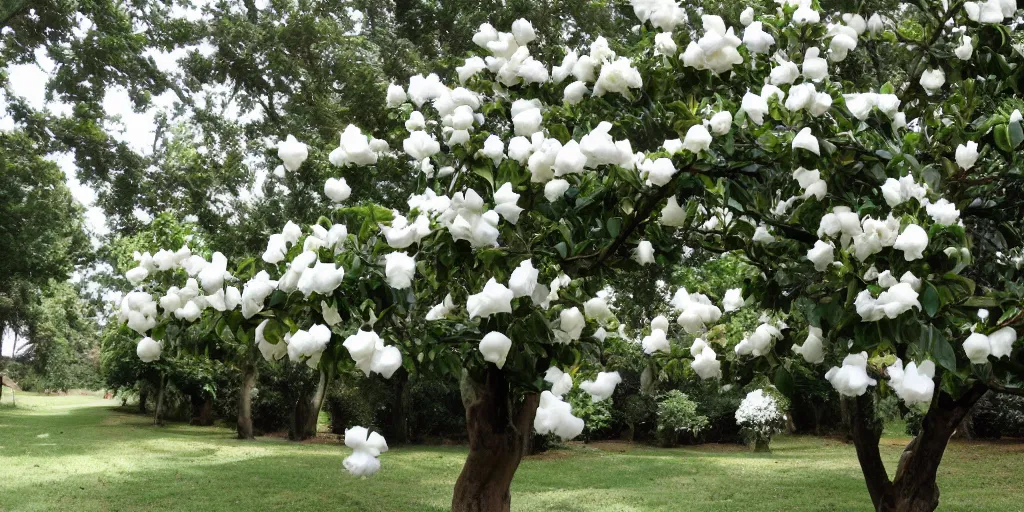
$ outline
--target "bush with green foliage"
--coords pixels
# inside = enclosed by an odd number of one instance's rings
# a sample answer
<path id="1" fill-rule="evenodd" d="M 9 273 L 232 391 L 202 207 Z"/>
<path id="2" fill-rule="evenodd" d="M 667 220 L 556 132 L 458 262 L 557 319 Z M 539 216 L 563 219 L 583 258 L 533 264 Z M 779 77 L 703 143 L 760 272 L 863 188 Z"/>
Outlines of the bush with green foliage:
<path id="1" fill-rule="evenodd" d="M 708 417 L 698 413 L 698 405 L 685 394 L 677 390 L 672 390 L 660 397 L 657 412 L 657 430 L 663 444 L 669 446 L 673 446 L 678 443 L 681 434 L 687 434 L 692 438 L 696 436 L 709 425 Z"/>

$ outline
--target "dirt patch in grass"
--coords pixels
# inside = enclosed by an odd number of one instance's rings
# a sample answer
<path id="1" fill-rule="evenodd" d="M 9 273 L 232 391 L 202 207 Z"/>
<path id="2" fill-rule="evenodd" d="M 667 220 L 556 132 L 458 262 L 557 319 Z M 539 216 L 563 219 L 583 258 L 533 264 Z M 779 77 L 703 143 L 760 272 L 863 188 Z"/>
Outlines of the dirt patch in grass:
<path id="1" fill-rule="evenodd" d="M 598 449 L 605 452 L 624 453 L 636 448 L 642 447 L 643 445 L 638 444 L 626 441 L 606 440 L 608 441 L 598 441 L 587 443 L 586 446 Z"/>

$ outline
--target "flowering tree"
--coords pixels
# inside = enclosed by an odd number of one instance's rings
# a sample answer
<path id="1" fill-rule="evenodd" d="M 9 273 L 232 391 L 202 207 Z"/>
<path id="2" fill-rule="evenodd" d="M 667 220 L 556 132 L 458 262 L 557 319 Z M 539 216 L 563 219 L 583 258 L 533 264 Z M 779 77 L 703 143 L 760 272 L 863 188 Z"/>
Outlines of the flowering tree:
<path id="1" fill-rule="evenodd" d="M 747 394 L 740 404 L 735 414 L 737 424 L 741 427 L 750 440 L 752 451 L 769 451 L 771 436 L 783 430 L 785 418 L 782 408 L 775 397 L 761 389 L 757 389 Z"/>
<path id="2" fill-rule="evenodd" d="M 1013 150 L 1022 140 L 1019 115 L 1005 111 L 1021 71 L 1003 3 L 930 5 L 896 22 L 881 14 L 823 14 L 811 1 L 786 2 L 773 12 L 744 11 L 742 38 L 717 15 L 692 16 L 671 0 L 631 1 L 642 26 L 610 41 L 602 37 L 550 67 L 529 52 L 536 35 L 528 20 L 517 20 L 507 34 L 484 23 L 472 39 L 484 55 L 468 57 L 449 86 L 433 73 L 387 89 L 387 100 L 405 126 L 374 138 L 349 125 L 327 159 L 346 173 L 363 173 L 386 157 L 407 160 L 418 178 L 406 212 L 394 212 L 367 204 L 335 208 L 322 222 L 304 229 L 292 224 L 271 238 L 262 260 L 272 267 L 246 284 L 254 313 L 264 318 L 254 335 L 265 356 L 302 360 L 328 374 L 349 365 L 388 376 L 401 365 L 421 372 L 461 373 L 471 449 L 454 491 L 453 510 L 509 510 L 509 486 L 532 428 L 571 439 L 584 427 L 561 396 L 571 389 L 574 375 L 594 375 L 579 385 L 597 400 L 608 399 L 619 379 L 615 372 L 600 372 L 599 345 L 619 323 L 598 292 L 611 273 L 675 256 L 688 244 L 738 252 L 761 271 L 757 281 L 718 299 L 680 289 L 671 300 L 681 330 L 692 337 L 750 301 L 775 311 L 728 355 L 699 339 L 688 350 L 673 353 L 668 318 L 656 317 L 642 346 L 659 362 L 685 356 L 702 378 L 742 379 L 769 373 L 784 390 L 793 353 L 813 363 L 847 358 L 826 376 L 843 395 L 894 390 L 911 403 L 931 403 L 923 433 L 911 445 L 895 480 L 890 483 L 877 453 L 878 431 L 860 414 L 854 433 L 872 500 L 879 509 L 926 510 L 936 506 L 935 468 L 951 431 L 987 387 L 1014 388 L 1011 356 L 1021 298 L 1017 270 L 995 262 L 1018 245 L 1016 219 L 1000 219 L 991 209 L 1021 206 L 1001 190 L 1020 190 L 1020 167 Z M 375 472 L 387 443 L 362 428 L 349 430 L 347 469 L 360 476 Z M 968 308 L 982 304 L 998 311 L 1000 320 L 979 325 L 962 355 L 948 340 L 969 330 Z M 290 136 L 278 148 L 286 173 L 298 170 L 314 150 Z M 884 49 L 908 67 L 903 74 L 863 75 Z M 345 203 L 350 192 L 344 179 L 331 178 L 323 191 L 335 203 Z M 787 320 L 808 329 L 807 341 L 795 347 Z M 968 143 L 950 159 L 953 146 L 973 139 L 987 143 L 985 152 Z M 876 385 L 884 371 L 891 385 Z"/>

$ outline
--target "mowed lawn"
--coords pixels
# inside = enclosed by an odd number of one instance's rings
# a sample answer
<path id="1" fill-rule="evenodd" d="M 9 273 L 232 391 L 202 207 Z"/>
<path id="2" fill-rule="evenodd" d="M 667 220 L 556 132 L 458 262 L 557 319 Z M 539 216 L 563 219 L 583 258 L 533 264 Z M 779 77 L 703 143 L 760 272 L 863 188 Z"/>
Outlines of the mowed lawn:
<path id="1" fill-rule="evenodd" d="M 116 410 L 117 402 L 84 396 L 48 397 L 19 393 L 17 408 L 10 408 L 10 394 L 5 392 L 0 417 L 0 511 L 72 510 L 77 511 L 159 510 L 246 511 L 256 510 L 445 511 L 466 450 L 460 447 L 401 447 L 382 455 L 383 470 L 371 479 L 354 479 L 342 469 L 342 460 L 350 451 L 338 442 L 298 444 L 275 438 L 261 438 L 252 443 L 235 440 L 231 429 L 180 425 L 153 427 L 149 418 Z M 525 459 L 512 486 L 514 511 L 712 511 L 871 510 L 852 446 L 830 439 L 798 436 L 777 438 L 772 455 L 749 454 L 742 447 L 715 445 L 667 449 L 617 443 L 576 446 Z M 1024 444 L 953 442 L 939 473 L 943 510 L 1024 510 Z M 891 472 L 906 438 L 886 438 L 884 450 Z"/>

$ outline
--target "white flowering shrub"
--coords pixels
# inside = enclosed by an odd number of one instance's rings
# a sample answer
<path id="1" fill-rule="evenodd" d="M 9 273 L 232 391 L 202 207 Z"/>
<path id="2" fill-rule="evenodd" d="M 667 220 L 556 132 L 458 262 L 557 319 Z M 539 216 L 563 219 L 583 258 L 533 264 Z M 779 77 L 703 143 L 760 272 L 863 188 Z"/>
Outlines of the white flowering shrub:
<path id="1" fill-rule="evenodd" d="M 1022 297 L 1019 270 L 1002 263 L 1019 246 L 1020 220 L 997 213 L 1017 200 L 1003 191 L 1020 191 L 1021 116 L 1010 107 L 1021 80 L 1021 55 L 1012 42 L 1016 6 L 1004 0 L 947 4 L 925 1 L 912 13 L 824 13 L 814 1 L 786 1 L 765 12 L 746 9 L 737 24 L 714 15 L 689 11 L 671 0 L 630 2 L 640 24 L 633 33 L 598 37 L 586 48 L 565 49 L 560 60 L 544 63 L 530 50 L 537 36 L 527 20 L 516 21 L 507 33 L 484 23 L 472 39 L 480 51 L 466 59 L 449 81 L 430 73 L 386 89 L 396 128 L 375 138 L 352 126 L 343 129 L 339 147 L 310 150 L 295 136 L 281 143 L 278 154 L 289 171 L 325 153 L 340 175 L 370 172 L 381 159 L 405 160 L 418 182 L 402 212 L 345 203 L 351 191 L 342 177 L 328 180 L 323 192 L 337 206 L 314 226 L 289 225 L 270 238 L 257 275 L 242 290 L 244 318 L 262 318 L 254 338 L 268 360 L 287 356 L 330 373 L 349 367 L 387 376 L 398 369 L 463 375 L 471 453 L 454 492 L 453 509 L 508 509 L 508 486 L 529 427 L 568 438 L 580 434 L 582 423 L 562 397 L 575 369 L 598 376 L 580 384 L 597 401 L 611 396 L 619 375 L 600 369 L 599 345 L 620 323 L 598 292 L 609 274 L 658 261 L 675 261 L 686 245 L 738 252 L 761 273 L 750 286 L 718 298 L 678 289 L 668 305 L 678 327 L 658 318 L 641 342 L 656 368 L 684 358 L 701 378 L 729 380 L 754 374 L 771 375 L 785 392 L 793 357 L 811 364 L 842 364 L 823 374 L 846 396 L 865 396 L 886 374 L 902 398 L 920 403 L 928 391 L 920 381 L 934 371 L 934 426 L 971 404 L 987 386 L 1021 387 L 1011 371 Z M 686 347 L 670 342 L 681 334 L 693 338 L 749 303 L 775 311 L 729 353 L 700 339 Z M 979 304 L 998 311 L 964 347 L 950 340 L 967 339 Z M 873 499 L 922 482 L 881 485 L 885 470 L 867 479 Z M 495 480 L 481 479 L 474 467 L 512 467 Z M 902 70 L 889 76 L 878 63 L 885 51 Z M 358 474 L 370 474 L 378 466 L 361 455 Z M 906 368 L 879 364 L 894 355 L 908 362 Z"/>
<path id="2" fill-rule="evenodd" d="M 736 423 L 755 446 L 761 446 L 767 448 L 773 435 L 782 431 L 785 425 L 786 416 L 776 398 L 762 389 L 758 389 L 746 394 L 735 414 Z"/>

